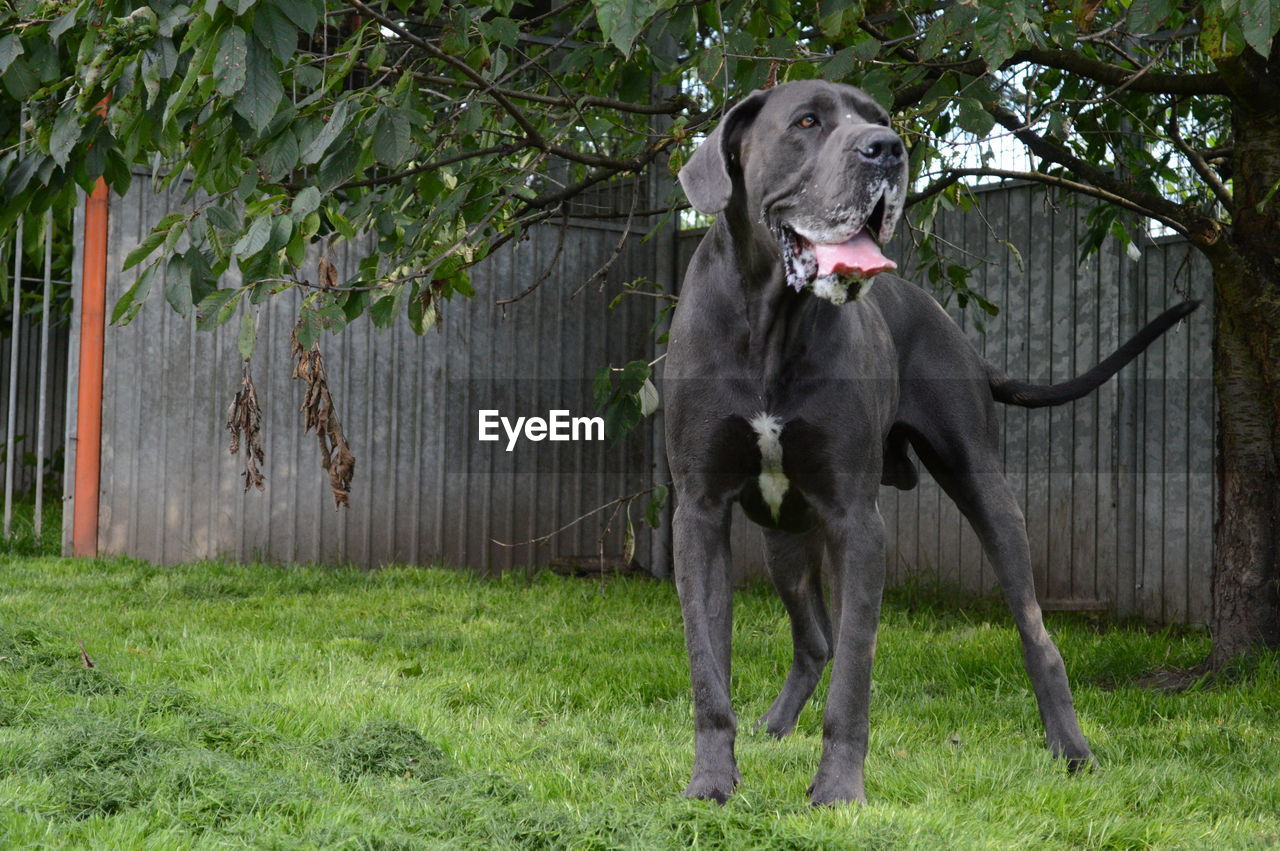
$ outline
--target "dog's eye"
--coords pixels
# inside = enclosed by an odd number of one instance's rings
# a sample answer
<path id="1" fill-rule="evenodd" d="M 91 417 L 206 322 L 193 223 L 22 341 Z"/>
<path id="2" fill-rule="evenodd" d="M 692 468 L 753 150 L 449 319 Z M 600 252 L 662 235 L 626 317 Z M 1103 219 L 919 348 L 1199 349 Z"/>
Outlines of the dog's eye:
<path id="1" fill-rule="evenodd" d="M 818 125 L 819 123 L 817 116 L 812 113 L 807 113 L 795 122 L 795 126 L 804 129 L 808 129 Z"/>

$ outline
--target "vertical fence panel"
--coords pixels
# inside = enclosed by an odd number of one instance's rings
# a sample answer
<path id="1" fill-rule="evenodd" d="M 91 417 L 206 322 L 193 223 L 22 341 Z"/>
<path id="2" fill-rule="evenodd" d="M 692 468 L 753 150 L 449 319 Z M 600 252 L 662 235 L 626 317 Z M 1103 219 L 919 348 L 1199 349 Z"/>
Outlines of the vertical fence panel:
<path id="1" fill-rule="evenodd" d="M 335 512 L 314 435 L 301 430 L 302 386 L 291 378 L 290 336 L 298 302 L 296 293 L 251 310 L 257 310 L 258 342 L 251 368 L 263 410 L 267 491 L 242 493 L 241 458 L 228 456 L 223 413 L 241 381 L 242 363 L 236 351 L 237 317 L 214 333 L 198 332 L 163 303 L 160 276 L 146 305 L 130 326 L 108 328 L 100 549 L 166 563 L 216 557 L 379 564 L 408 558 L 495 570 L 560 556 L 604 555 L 616 563 L 623 546 L 621 521 L 601 540 L 598 524 L 589 522 L 542 548 L 497 546 L 545 534 L 611 498 L 643 488 L 650 460 L 640 431 L 613 447 L 605 444 L 527 443 L 508 454 L 504 444 L 477 441 L 476 408 L 493 406 L 507 416 L 546 416 L 553 408 L 593 417 L 589 372 L 610 362 L 653 358 L 645 311 L 629 305 L 611 315 L 606 308 L 624 280 L 653 277 L 654 257 L 639 225 L 624 235 L 622 226 L 574 224 L 554 273 L 533 294 L 503 309 L 492 301 L 525 290 L 553 255 L 558 233 L 551 227 L 532 228 L 524 245 L 499 252 L 472 271 L 477 297 L 444 303 L 442 329 L 419 339 L 403 326 L 381 332 L 361 317 L 340 335 L 320 339 L 335 403 L 357 459 L 350 508 Z M 161 217 L 181 205 L 181 187 L 156 195 L 141 178 L 129 196 L 113 202 L 109 261 L 111 305 L 135 279 L 138 269 L 121 272 L 122 260 Z M 367 248 L 340 248 L 333 258 L 345 276 Z M 571 292 L 616 253 L 614 269 L 571 299 Z M 314 279 L 314 255 L 303 274 Z"/>

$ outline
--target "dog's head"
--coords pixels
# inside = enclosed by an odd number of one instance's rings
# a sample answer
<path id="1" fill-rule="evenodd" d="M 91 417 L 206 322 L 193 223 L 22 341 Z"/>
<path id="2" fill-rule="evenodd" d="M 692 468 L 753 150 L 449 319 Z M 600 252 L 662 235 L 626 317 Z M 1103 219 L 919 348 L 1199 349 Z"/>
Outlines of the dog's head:
<path id="1" fill-rule="evenodd" d="M 903 143 L 889 127 L 888 113 L 862 91 L 847 85 L 809 79 L 755 92 L 733 107 L 682 168 L 678 177 L 693 207 L 702 213 L 717 213 L 740 201 L 748 214 L 767 227 L 777 242 L 788 283 L 797 290 L 808 290 L 837 304 L 859 297 L 879 272 L 897 268 L 879 249 L 891 236 L 903 210 L 907 183 L 907 159 Z"/>

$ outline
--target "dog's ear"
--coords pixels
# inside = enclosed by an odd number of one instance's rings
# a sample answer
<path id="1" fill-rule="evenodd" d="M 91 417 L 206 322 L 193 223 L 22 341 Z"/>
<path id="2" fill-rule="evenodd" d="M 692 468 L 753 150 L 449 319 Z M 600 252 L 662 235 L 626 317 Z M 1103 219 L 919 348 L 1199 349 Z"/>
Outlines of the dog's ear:
<path id="1" fill-rule="evenodd" d="M 707 214 L 718 213 L 728 206 L 732 193 L 732 181 L 730 166 L 737 152 L 738 142 L 744 129 L 754 121 L 771 90 L 757 90 L 734 106 L 722 119 L 718 125 L 694 152 L 677 175 L 691 205 L 699 212 Z"/>

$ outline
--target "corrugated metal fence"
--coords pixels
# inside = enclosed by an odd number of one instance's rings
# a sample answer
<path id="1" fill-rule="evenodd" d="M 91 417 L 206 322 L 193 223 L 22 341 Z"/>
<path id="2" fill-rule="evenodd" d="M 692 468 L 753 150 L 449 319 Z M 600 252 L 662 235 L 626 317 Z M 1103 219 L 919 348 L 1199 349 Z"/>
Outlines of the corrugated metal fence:
<path id="1" fill-rule="evenodd" d="M 625 299 L 615 311 L 607 307 L 622 282 L 644 277 L 671 286 L 683 270 L 698 234 L 644 240 L 614 224 L 576 221 L 557 257 L 555 229 L 536 229 L 526 242 L 487 261 L 474 274 L 478 298 L 447 304 L 441 333 L 418 339 L 402 326 L 380 333 L 362 318 L 341 335 L 322 340 L 338 408 L 358 459 L 351 509 L 334 513 L 312 437 L 300 433 L 300 388 L 289 379 L 288 339 L 294 304 L 264 308 L 253 371 L 265 410 L 267 492 L 242 494 L 238 460 L 227 456 L 222 414 L 241 379 L 232 323 L 214 335 L 199 333 L 155 299 L 129 327 L 108 329 L 100 549 L 165 562 L 214 557 L 377 563 L 443 561 L 483 569 L 621 552 L 620 519 L 601 543 L 594 518 L 539 547 L 503 548 L 492 541 L 529 541 L 607 502 L 663 478 L 660 416 L 623 445 L 526 443 L 513 452 L 475 439 L 476 410 L 486 406 L 525 415 L 560 407 L 591 415 L 589 380 L 600 365 L 654 357 L 652 299 Z M 1003 409 L 1005 467 L 1026 512 L 1038 589 L 1051 607 L 1107 609 L 1166 622 L 1204 621 L 1208 616 L 1213 506 L 1213 403 L 1209 303 L 1101 390 L 1081 402 L 1051 410 Z M 1009 186 L 979 191 L 974 211 L 943 214 L 936 227 L 954 257 L 975 269 L 972 287 L 1002 307 L 997 318 L 949 307 L 982 354 L 1014 376 L 1048 383 L 1076 375 L 1107 354 L 1162 308 L 1184 297 L 1213 298 L 1205 261 L 1177 240 L 1145 244 L 1136 262 L 1113 240 L 1081 263 L 1077 248 L 1087 210 L 1036 186 Z M 971 530 L 927 474 L 911 493 L 885 489 L 880 503 L 889 525 L 891 581 L 936 583 L 989 594 L 997 585 Z M 119 264 L 155 222 L 179 202 L 176 194 L 153 196 L 140 180 L 129 197 L 112 202 L 110 301 L 132 281 Z M 742 521 L 734 534 L 741 568 L 759 572 L 757 534 Z M 665 530 L 638 549 L 638 561 L 660 573 L 666 569 Z M 492 300 L 521 292 L 555 256 L 555 272 L 538 290 L 504 310 Z M 571 293 L 616 250 L 620 252 L 604 286 Z"/>
<path id="2" fill-rule="evenodd" d="M 1206 622 L 1209 615 L 1214 492 L 1214 411 L 1211 344 L 1212 279 L 1206 261 L 1180 240 L 1147 241 L 1136 262 L 1114 238 L 1081 262 L 1078 247 L 1088 209 L 1038 186 L 1018 185 L 979 189 L 975 209 L 941 214 L 935 226 L 951 258 L 974 269 L 970 286 L 1002 308 L 994 319 L 974 307 L 962 311 L 954 301 L 947 308 L 980 352 L 1013 377 L 1050 384 L 1074 376 L 1096 363 L 1167 306 L 1190 296 L 1206 304 L 1096 393 L 1059 408 L 1032 410 L 1002 406 L 1004 467 L 1026 515 L 1037 589 L 1048 608 L 1108 610 L 1160 622 Z M 921 466 L 921 484 L 909 493 L 883 487 L 880 503 L 889 531 L 889 575 L 891 583 L 921 582 L 992 594 L 999 586 L 972 530 L 951 501 Z M 763 572 L 757 532 L 745 521 L 735 525 L 737 563 L 746 572 Z M 894 246 L 909 279 L 922 282 L 899 233 Z M 696 234 L 680 239 L 682 269 L 697 242 Z"/>
<path id="3" fill-rule="evenodd" d="M 401 319 L 383 332 L 361 317 L 338 336 L 320 338 L 335 403 L 357 459 L 349 509 L 335 512 L 314 436 L 302 433 L 300 382 L 291 380 L 290 332 L 296 317 L 297 299 L 279 298 L 263 307 L 252 371 L 264 413 L 266 491 L 243 493 L 239 459 L 228 456 L 224 413 L 242 378 L 235 319 L 213 333 L 197 332 L 155 294 L 128 326 L 107 328 L 104 383 L 99 550 L 168 563 L 216 557 L 361 564 L 441 562 L 484 569 L 622 553 L 623 519 L 617 517 L 602 542 L 600 523 L 580 523 L 542 546 L 503 547 L 542 536 L 616 496 L 640 490 L 655 475 L 651 435 L 640 431 L 622 443 L 523 443 L 509 453 L 505 444 L 477 441 L 477 409 L 493 408 L 508 416 L 546 415 L 553 408 L 594 416 L 590 378 L 602 365 L 652 357 L 655 301 L 631 297 L 608 309 L 622 282 L 656 276 L 655 242 L 642 242 L 643 228 L 575 221 L 558 252 L 559 233 L 552 227 L 533 228 L 527 240 L 477 266 L 471 279 L 479 296 L 445 303 L 440 332 L 416 337 Z M 181 186 L 157 195 L 140 179 L 127 197 L 111 201 L 108 304 L 130 285 L 141 268 L 120 272 L 123 260 L 162 216 L 181 205 Z M 493 300 L 518 295 L 554 262 L 554 271 L 535 292 L 503 309 Z M 333 258 L 343 275 L 359 258 L 348 248 Z M 582 285 L 617 252 L 604 284 Z M 636 552 L 643 564 L 651 561 L 647 537 Z"/>

